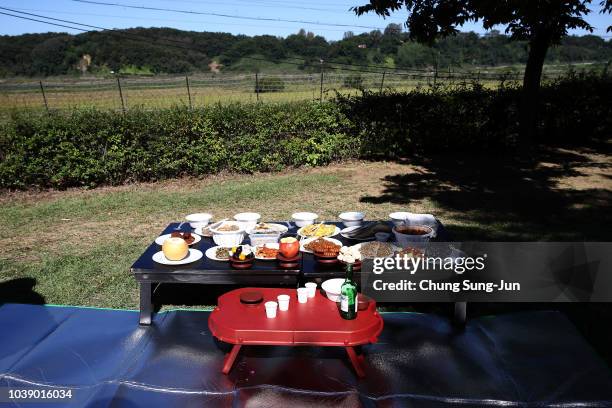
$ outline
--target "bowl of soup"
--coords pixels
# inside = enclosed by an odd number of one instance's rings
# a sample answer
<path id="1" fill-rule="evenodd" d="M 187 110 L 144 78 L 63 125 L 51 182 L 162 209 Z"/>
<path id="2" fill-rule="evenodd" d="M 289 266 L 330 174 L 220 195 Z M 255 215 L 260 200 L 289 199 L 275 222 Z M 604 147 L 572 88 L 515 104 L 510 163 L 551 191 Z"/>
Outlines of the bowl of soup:
<path id="1" fill-rule="evenodd" d="M 414 242 L 425 242 L 430 240 L 434 234 L 434 230 L 430 226 L 422 225 L 400 225 L 394 227 L 393 230 L 396 240 L 400 245 L 400 246 L 404 247 Z"/>

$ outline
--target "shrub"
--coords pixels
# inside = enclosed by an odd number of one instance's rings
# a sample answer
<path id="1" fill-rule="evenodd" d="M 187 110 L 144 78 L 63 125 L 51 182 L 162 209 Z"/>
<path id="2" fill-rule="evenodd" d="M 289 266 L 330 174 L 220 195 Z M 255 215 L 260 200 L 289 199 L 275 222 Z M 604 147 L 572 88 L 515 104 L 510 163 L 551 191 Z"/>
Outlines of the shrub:
<path id="1" fill-rule="evenodd" d="M 348 123 L 334 103 L 305 102 L 280 104 L 241 104 L 217 105 L 195 110 L 180 108 L 156 111 L 130 110 L 123 114 L 109 111 L 79 110 L 66 114 L 56 113 L 48 114 L 16 113 L 4 125 L 0 145 L 0 186 L 14 188 L 33 186 L 65 188 L 71 186 L 86 186 L 166 179 L 185 175 L 198 176 L 227 170 L 239 172 L 272 171 L 290 166 L 327 164 L 332 161 L 356 156 L 359 148 L 346 131 Z"/>
<path id="2" fill-rule="evenodd" d="M 281 92 L 285 89 L 285 85 L 282 79 L 278 77 L 262 77 L 264 78 L 259 78 L 255 87 L 255 92 L 263 93 L 266 92 Z"/>

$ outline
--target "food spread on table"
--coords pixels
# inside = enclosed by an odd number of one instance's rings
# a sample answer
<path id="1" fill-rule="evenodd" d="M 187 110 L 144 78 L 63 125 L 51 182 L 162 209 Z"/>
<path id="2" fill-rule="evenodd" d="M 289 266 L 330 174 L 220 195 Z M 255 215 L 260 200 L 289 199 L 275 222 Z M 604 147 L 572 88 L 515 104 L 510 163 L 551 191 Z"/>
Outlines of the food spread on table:
<path id="1" fill-rule="evenodd" d="M 242 263 L 242 268 L 249 268 L 255 259 L 263 260 L 296 261 L 300 248 L 305 252 L 312 252 L 319 262 L 331 262 L 328 258 L 347 263 L 356 263 L 365 258 L 388 257 L 395 255 L 411 257 L 423 257 L 423 250 L 414 247 L 398 248 L 393 243 L 370 240 L 377 233 L 391 233 L 393 226 L 387 222 L 370 222 L 364 225 L 345 228 L 340 232 L 343 237 L 364 242 L 353 246 L 344 246 L 344 242 L 330 238 L 341 230 L 334 224 L 316 223 L 306 225 L 298 229 L 297 233 L 302 242 L 292 236 L 282 236 L 290 229 L 282 224 L 258 222 L 246 230 L 252 245 L 241 245 L 246 236 L 243 228 L 237 222 L 224 219 L 216 223 L 197 228 L 196 233 L 180 231 L 173 231 L 165 235 L 161 253 L 166 260 L 173 262 L 192 262 L 188 246 L 199 243 L 200 235 L 205 236 L 233 238 L 231 242 L 224 243 L 215 241 L 219 246 L 209 247 L 205 254 L 208 258 L 218 261 L 229 261 L 236 267 L 233 263 Z M 395 231 L 417 235 L 429 232 L 428 227 L 400 225 L 395 227 Z"/>

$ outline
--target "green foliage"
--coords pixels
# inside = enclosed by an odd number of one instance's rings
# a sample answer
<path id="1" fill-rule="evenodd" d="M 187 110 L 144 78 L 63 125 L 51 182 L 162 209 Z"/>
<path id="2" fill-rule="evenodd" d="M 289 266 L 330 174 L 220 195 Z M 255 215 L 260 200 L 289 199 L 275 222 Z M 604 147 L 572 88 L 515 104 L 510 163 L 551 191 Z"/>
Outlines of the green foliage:
<path id="1" fill-rule="evenodd" d="M 372 64 L 398 68 L 462 66 L 470 66 L 523 64 L 527 59 L 527 44 L 495 31 L 481 37 L 474 33 L 462 33 L 437 40 L 429 45 L 418 45 L 409 39 L 409 34 L 401 31 L 401 26 L 391 24 L 382 32 L 378 30 L 355 35 L 347 35 L 340 41 L 328 42 L 323 37 L 301 31 L 288 37 L 231 35 L 227 33 L 189 32 L 165 28 L 138 28 L 125 30 L 125 34 L 94 31 L 76 35 L 62 33 L 28 34 L 17 36 L 0 36 L 0 77 L 77 74 L 76 64 L 85 53 L 93 57 L 89 72 L 101 74 L 111 71 L 140 74 L 142 69 L 146 74 L 202 72 L 210 71 L 208 65 L 213 58 L 223 64 L 222 71 L 245 72 L 320 72 L 321 61 L 354 64 Z M 595 35 L 564 37 L 559 44 L 550 49 L 546 61 L 550 63 L 605 61 L 612 59 L 612 43 Z M 177 40 L 188 45 L 177 48 L 163 44 L 176 44 Z"/>
<path id="2" fill-rule="evenodd" d="M 346 130 L 349 125 L 335 104 L 309 102 L 277 104 L 220 104 L 197 110 L 182 108 L 154 111 L 130 110 L 124 114 L 110 111 L 78 110 L 66 115 L 58 113 L 46 114 L 16 113 L 0 128 L 0 186 L 14 188 L 33 186 L 65 188 L 71 186 L 91 186 L 173 178 L 186 175 L 197 176 L 215 173 L 225 170 L 237 172 L 276 171 L 289 166 L 320 165 L 357 155 L 358 146 Z"/>
<path id="3" fill-rule="evenodd" d="M 285 88 L 285 83 L 281 78 L 277 77 L 264 77 L 262 78 L 258 78 L 254 91 L 255 92 L 263 93 L 268 92 L 282 92 Z"/>

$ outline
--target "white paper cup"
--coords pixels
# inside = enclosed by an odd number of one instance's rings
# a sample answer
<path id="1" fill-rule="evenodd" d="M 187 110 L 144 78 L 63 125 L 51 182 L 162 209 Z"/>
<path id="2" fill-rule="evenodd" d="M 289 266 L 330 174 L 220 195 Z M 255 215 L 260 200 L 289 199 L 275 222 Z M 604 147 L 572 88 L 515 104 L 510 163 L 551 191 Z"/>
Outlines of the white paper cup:
<path id="1" fill-rule="evenodd" d="M 307 303 L 308 295 L 308 288 L 304 287 L 301 287 L 297 289 L 297 295 L 299 304 L 300 303 Z"/>
<path id="2" fill-rule="evenodd" d="M 304 284 L 306 285 L 305 286 L 308 290 L 308 296 L 309 298 L 313 298 L 315 296 L 316 292 L 317 284 L 314 282 L 308 282 Z"/>
<path id="3" fill-rule="evenodd" d="M 265 303 L 265 307 L 267 318 L 275 318 L 277 313 L 277 306 L 278 306 L 277 302 L 271 301 L 269 301 Z"/>
<path id="4" fill-rule="evenodd" d="M 277 296 L 278 303 L 278 307 L 280 311 L 287 311 L 289 307 L 290 296 L 285 294 L 282 294 Z"/>

